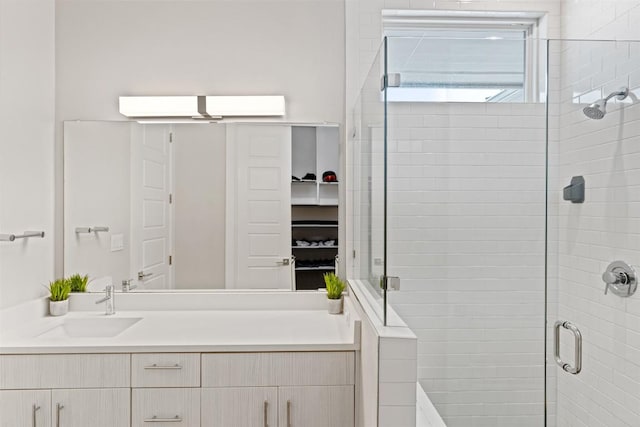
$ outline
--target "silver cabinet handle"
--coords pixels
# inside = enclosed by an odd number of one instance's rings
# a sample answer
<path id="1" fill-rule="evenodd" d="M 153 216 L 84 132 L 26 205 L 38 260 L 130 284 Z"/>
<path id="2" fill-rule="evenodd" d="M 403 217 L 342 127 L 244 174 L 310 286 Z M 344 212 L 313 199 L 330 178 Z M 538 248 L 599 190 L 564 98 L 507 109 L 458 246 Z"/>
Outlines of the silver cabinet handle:
<path id="1" fill-rule="evenodd" d="M 582 336 L 580 330 L 570 322 L 566 321 L 556 321 L 554 327 L 555 348 L 554 354 L 556 363 L 565 371 L 575 375 L 581 372 L 582 364 Z M 572 332 L 574 336 L 575 349 L 574 366 L 564 362 L 560 356 L 560 326 Z"/>
<path id="2" fill-rule="evenodd" d="M 144 366 L 144 369 L 151 370 L 178 370 L 182 369 L 182 366 L 176 363 L 175 365 L 161 365 L 153 364 L 148 366 Z"/>
<path id="3" fill-rule="evenodd" d="M 287 427 L 292 427 L 291 420 L 291 401 L 289 400 L 287 400 Z"/>
<path id="4" fill-rule="evenodd" d="M 152 273 L 144 273 L 143 271 L 139 271 L 137 276 L 139 281 L 141 281 L 150 276 L 154 274 Z"/>
<path id="5" fill-rule="evenodd" d="M 59 403 L 57 403 L 56 410 L 56 427 L 60 427 L 61 410 L 65 407 Z"/>
<path id="6" fill-rule="evenodd" d="M 32 418 L 32 423 L 33 427 L 37 427 L 37 411 L 40 410 L 40 406 L 38 406 L 35 404 L 33 405 Z"/>
<path id="7" fill-rule="evenodd" d="M 154 415 L 150 418 L 148 418 L 144 419 L 144 422 L 154 423 L 156 422 L 160 423 L 177 422 L 183 422 L 182 418 L 178 415 L 172 418 L 164 418 L 158 417 Z"/>
<path id="8" fill-rule="evenodd" d="M 264 403 L 263 407 L 264 413 L 264 427 L 269 427 L 268 424 L 268 401 L 265 400 Z"/>

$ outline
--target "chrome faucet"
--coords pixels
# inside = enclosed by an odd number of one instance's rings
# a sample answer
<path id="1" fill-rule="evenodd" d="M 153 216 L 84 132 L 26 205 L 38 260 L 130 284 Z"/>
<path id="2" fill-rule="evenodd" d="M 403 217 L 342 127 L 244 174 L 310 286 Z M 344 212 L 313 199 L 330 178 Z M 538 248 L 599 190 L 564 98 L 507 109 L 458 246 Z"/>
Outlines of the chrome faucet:
<path id="1" fill-rule="evenodd" d="M 122 280 L 122 291 L 123 293 L 128 292 L 138 287 L 138 285 L 132 285 L 132 283 L 131 283 L 133 279 L 129 279 L 127 280 Z"/>
<path id="2" fill-rule="evenodd" d="M 106 286 L 105 291 L 105 297 L 95 302 L 97 304 L 101 303 L 106 302 L 106 306 L 105 315 L 111 315 L 115 314 L 115 292 L 114 285 L 111 284 Z"/>

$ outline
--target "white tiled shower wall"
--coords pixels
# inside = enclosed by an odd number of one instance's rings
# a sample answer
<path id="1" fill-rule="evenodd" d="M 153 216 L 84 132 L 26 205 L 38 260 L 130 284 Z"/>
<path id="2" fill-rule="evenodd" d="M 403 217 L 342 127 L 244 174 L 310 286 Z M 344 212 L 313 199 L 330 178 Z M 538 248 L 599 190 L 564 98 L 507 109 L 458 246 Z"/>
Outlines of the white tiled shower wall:
<path id="1" fill-rule="evenodd" d="M 418 379 L 449 427 L 517 425 L 521 427 L 542 425 L 544 396 L 544 312 L 545 104 L 429 104 L 390 103 L 389 178 L 389 274 L 402 277 L 402 291 L 390 294 L 390 302 L 418 337 Z"/>
<path id="2" fill-rule="evenodd" d="M 574 205 L 561 201 L 561 193 L 551 194 L 551 210 L 557 213 L 558 256 L 557 261 L 558 279 L 558 318 L 572 321 L 581 329 L 584 339 L 583 358 L 583 372 L 575 377 L 558 371 L 557 425 L 571 427 L 640 426 L 640 303 L 637 296 L 625 300 L 613 295 L 604 296 L 604 285 L 600 276 L 609 262 L 620 259 L 640 266 L 640 172 L 636 166 L 640 157 L 640 105 L 610 104 L 607 116 L 601 121 L 587 120 L 580 111 L 583 105 L 574 103 L 575 95 L 593 92 L 590 96 L 605 95 L 621 86 L 629 86 L 637 95 L 640 84 L 640 43 L 626 43 L 570 42 L 559 45 L 563 60 L 560 76 L 560 96 L 551 99 L 553 104 L 558 104 L 560 143 L 552 149 L 558 156 L 556 189 L 560 189 L 574 175 L 584 175 L 586 182 L 586 200 L 584 204 Z M 578 38 L 640 40 L 640 0 L 610 0 L 577 1 L 566 0 L 563 4 L 562 25 L 564 38 Z M 564 354 L 571 358 L 573 348 L 563 348 Z M 571 347 L 569 336 L 564 336 L 567 347 Z"/>

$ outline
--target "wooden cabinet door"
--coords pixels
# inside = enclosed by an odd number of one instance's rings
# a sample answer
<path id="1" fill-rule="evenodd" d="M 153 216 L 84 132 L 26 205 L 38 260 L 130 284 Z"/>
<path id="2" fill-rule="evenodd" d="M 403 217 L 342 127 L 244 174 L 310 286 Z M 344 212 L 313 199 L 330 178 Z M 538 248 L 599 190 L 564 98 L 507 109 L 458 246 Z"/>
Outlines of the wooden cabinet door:
<path id="1" fill-rule="evenodd" d="M 130 427 L 130 389 L 126 388 L 119 389 L 61 389 L 52 391 L 51 410 L 52 424 L 57 427 Z"/>
<path id="2" fill-rule="evenodd" d="M 318 386 L 284 387 L 279 388 L 279 427 L 354 427 L 354 388 L 350 385 L 346 386 Z"/>
<path id="3" fill-rule="evenodd" d="M 51 392 L 48 390 L 19 390 L 17 391 L 0 391 L 0 427 L 14 427 L 18 426 L 33 427 L 51 427 L 51 413 L 50 409 L 51 401 Z"/>
<path id="4" fill-rule="evenodd" d="M 277 427 L 277 395 L 277 387 L 241 387 L 239 388 L 203 388 L 201 392 L 201 427 Z"/>

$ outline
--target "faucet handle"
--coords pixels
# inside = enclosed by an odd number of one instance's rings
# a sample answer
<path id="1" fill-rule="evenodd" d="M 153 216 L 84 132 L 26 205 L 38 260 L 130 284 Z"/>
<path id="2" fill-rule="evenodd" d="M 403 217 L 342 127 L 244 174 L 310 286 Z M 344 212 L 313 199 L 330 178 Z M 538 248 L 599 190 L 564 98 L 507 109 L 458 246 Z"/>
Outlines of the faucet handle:
<path id="1" fill-rule="evenodd" d="M 122 280 L 122 290 L 123 292 L 127 292 L 133 289 L 137 288 L 137 285 L 132 285 L 133 278 L 128 279 Z"/>

